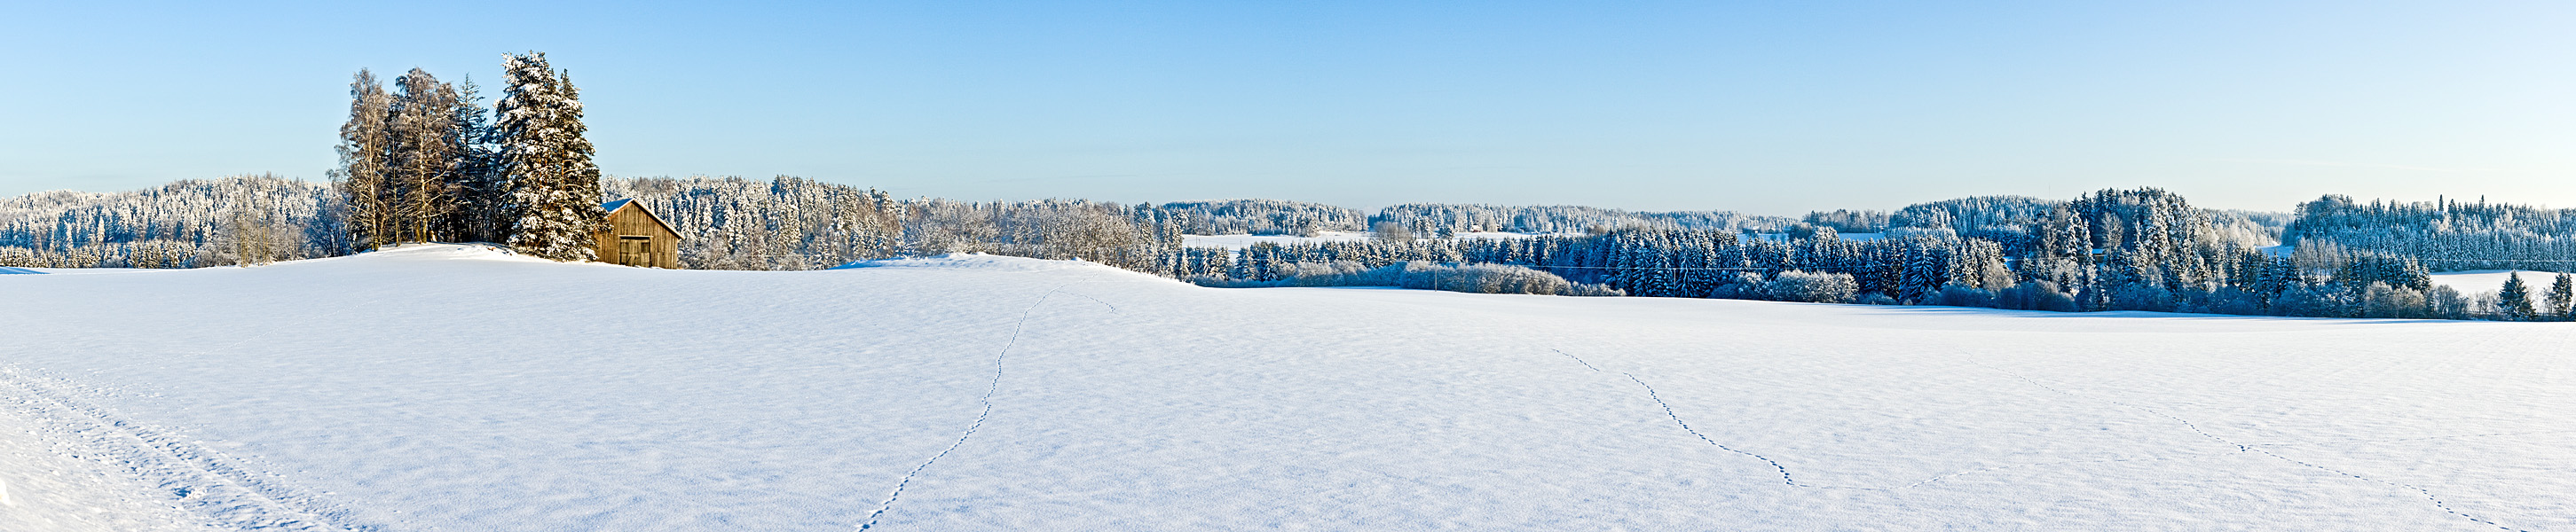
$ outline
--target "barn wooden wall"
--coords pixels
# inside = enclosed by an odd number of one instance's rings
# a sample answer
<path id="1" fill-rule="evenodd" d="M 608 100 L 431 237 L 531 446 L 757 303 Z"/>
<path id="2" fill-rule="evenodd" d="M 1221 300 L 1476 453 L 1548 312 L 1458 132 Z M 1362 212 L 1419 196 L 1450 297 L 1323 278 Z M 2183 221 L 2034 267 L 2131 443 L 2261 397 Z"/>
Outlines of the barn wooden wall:
<path id="1" fill-rule="evenodd" d="M 650 266 L 675 269 L 680 268 L 677 252 L 679 236 L 651 218 L 646 210 L 630 202 L 608 216 L 607 230 L 596 235 L 597 254 L 602 262 L 613 262 L 617 255 L 618 236 L 652 236 L 652 262 Z"/>

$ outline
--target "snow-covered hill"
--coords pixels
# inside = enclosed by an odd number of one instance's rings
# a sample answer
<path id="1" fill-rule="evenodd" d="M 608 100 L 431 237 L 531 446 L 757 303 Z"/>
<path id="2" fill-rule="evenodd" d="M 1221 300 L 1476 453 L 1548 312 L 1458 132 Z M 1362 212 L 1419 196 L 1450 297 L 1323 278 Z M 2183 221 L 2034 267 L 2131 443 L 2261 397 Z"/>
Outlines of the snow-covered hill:
<path id="1" fill-rule="evenodd" d="M 675 271 L 548 263 L 455 245 L 257 267 L 0 277 L 0 474 L 0 529 L 761 530 L 1970 529 L 2560 530 L 2576 527 L 2576 327 L 2567 324 L 2293 319 L 2135 313 L 2063 314 L 1684 299 L 1510 296 L 1374 289 L 1210 289 L 1094 265 L 979 256 L 892 261 L 808 272 Z"/>

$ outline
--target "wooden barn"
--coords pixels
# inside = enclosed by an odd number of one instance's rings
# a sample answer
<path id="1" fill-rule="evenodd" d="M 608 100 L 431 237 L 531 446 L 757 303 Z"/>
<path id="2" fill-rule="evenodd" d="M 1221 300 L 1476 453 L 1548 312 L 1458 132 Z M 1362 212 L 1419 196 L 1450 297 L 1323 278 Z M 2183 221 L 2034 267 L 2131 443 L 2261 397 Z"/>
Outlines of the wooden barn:
<path id="1" fill-rule="evenodd" d="M 674 230 L 641 204 L 628 198 L 602 204 L 602 208 L 607 212 L 607 222 L 601 231 L 596 233 L 598 261 L 640 267 L 679 268 L 677 248 L 680 237 Z"/>

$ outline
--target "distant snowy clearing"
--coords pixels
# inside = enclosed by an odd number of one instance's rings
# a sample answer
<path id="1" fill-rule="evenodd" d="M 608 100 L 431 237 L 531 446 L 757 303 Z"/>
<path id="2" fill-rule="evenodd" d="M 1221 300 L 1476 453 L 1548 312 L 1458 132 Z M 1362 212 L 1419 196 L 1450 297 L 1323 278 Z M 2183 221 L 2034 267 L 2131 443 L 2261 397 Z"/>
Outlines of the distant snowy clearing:
<path id="1" fill-rule="evenodd" d="M 2512 274 L 2518 273 L 2523 281 L 2531 286 L 2532 291 L 2536 294 L 2545 293 L 2554 281 L 2557 273 L 2525 270 L 2472 270 L 2468 271 L 2442 272 L 2430 274 L 2435 285 L 2448 286 L 2463 293 L 2493 292 L 2500 290 Z"/>
<path id="2" fill-rule="evenodd" d="M 2308 319 L 2131 313 L 2078 314 L 1690 299 L 1549 297 L 1326 288 L 1212 289 L 1090 264 L 971 255 L 873 262 L 822 272 L 673 271 L 539 261 L 471 247 L 437 245 L 266 266 L 87 275 L 1 275 L 0 400 L 0 530 L 818 530 L 2121 530 L 2567 530 L 2576 524 L 2576 327 L 2571 324 Z"/>
<path id="3" fill-rule="evenodd" d="M 1345 241 L 1365 241 L 1373 238 L 1372 233 L 1362 232 L 1326 231 L 1312 237 L 1292 235 L 1184 235 L 1184 245 L 1219 247 L 1235 250 L 1245 249 L 1257 243 L 1268 242 L 1282 245 L 1306 243 Z M 1468 239 L 1500 239 L 1527 238 L 1547 235 L 1501 232 L 1466 232 L 1453 235 L 1453 238 Z"/>

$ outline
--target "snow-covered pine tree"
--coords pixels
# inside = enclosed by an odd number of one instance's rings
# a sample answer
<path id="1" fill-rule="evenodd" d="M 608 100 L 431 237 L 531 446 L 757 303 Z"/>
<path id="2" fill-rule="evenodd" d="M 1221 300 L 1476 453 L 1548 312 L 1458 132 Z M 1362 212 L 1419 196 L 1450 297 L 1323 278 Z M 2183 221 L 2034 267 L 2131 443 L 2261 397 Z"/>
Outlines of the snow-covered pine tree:
<path id="1" fill-rule="evenodd" d="M 2545 309 L 2546 319 L 2552 321 L 2561 321 L 2569 319 L 2572 303 L 2576 303 L 2576 279 L 2566 272 L 2561 272 L 2556 276 L 2550 291 L 2546 294 L 2547 309 Z"/>
<path id="2" fill-rule="evenodd" d="M 444 224 L 443 232 L 453 239 L 463 241 L 499 242 L 507 226 L 502 216 L 509 191 L 497 173 L 496 149 L 492 144 L 492 126 L 478 87 L 469 75 L 456 85 L 456 95 L 449 118 L 455 145 L 460 147 L 459 164 L 452 174 L 451 186 L 456 194 L 456 206 Z"/>
<path id="3" fill-rule="evenodd" d="M 584 137 L 586 129 L 581 121 L 583 109 L 567 74 L 551 69 L 541 52 L 504 55 L 505 91 L 496 107 L 501 169 L 511 192 L 509 209 L 512 222 L 507 244 L 523 253 L 556 260 L 585 261 L 596 259 L 592 232 L 606 217 L 599 205 L 599 170 L 592 161 L 593 147 Z"/>
<path id="4" fill-rule="evenodd" d="M 339 168 L 332 170 L 329 175 L 346 198 L 347 225 L 356 248 L 363 250 L 390 244 L 395 235 L 394 203 L 391 192 L 389 151 L 392 135 L 389 119 L 391 98 L 370 71 L 362 69 L 355 74 L 351 87 L 352 101 L 349 118 L 340 130 L 340 144 L 336 147 L 340 160 Z"/>
<path id="5" fill-rule="evenodd" d="M 2498 308 L 2504 319 L 2512 321 L 2530 321 L 2536 317 L 2536 311 L 2530 297 L 2531 293 L 2528 286 L 2519 276 L 2518 272 L 2509 275 L 2509 279 L 2497 295 L 2499 299 Z"/>

